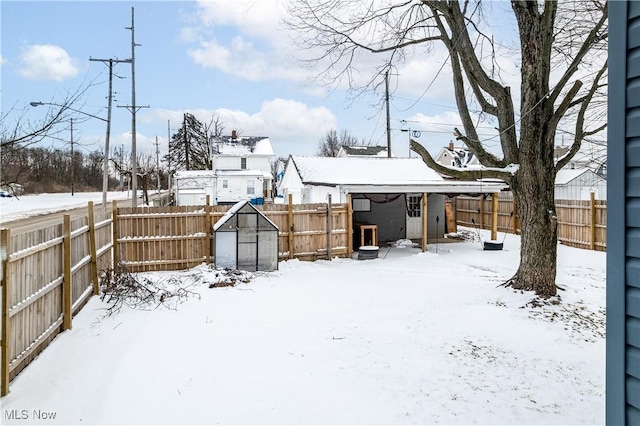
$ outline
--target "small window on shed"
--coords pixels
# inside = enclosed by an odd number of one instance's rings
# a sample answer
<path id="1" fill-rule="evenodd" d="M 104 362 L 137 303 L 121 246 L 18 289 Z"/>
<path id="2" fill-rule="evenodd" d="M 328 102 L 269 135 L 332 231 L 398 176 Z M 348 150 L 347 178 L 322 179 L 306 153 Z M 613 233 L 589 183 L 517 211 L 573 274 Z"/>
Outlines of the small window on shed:
<path id="1" fill-rule="evenodd" d="M 224 189 L 228 189 L 228 179 L 227 181 L 226 179 L 222 181 L 222 186 Z"/>
<path id="2" fill-rule="evenodd" d="M 353 211 L 356 212 L 367 212 L 371 211 L 370 204 L 370 200 L 368 199 L 363 198 L 361 199 L 353 199 Z"/>

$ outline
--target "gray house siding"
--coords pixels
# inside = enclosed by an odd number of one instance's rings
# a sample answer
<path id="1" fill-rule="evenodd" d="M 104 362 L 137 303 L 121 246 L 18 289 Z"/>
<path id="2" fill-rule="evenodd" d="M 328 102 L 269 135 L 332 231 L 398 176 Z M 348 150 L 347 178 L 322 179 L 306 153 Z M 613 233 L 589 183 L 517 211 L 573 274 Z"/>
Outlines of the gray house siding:
<path id="1" fill-rule="evenodd" d="M 606 420 L 609 425 L 640 424 L 640 1 L 609 1 L 609 100 L 608 135 L 608 200 L 609 206 L 607 255 L 607 345 Z"/>

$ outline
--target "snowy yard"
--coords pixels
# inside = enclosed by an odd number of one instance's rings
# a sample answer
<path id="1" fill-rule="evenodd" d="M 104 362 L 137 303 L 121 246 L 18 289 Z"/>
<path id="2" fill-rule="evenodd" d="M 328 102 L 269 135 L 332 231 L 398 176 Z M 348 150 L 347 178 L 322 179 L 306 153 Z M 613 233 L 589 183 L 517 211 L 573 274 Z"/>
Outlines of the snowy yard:
<path id="1" fill-rule="evenodd" d="M 73 329 L 60 335 L 11 385 L 11 393 L 2 400 L 2 424 L 438 424 L 604 424 L 605 399 L 605 254 L 560 246 L 558 277 L 560 304 L 531 305 L 532 296 L 498 286 L 513 274 L 518 262 L 519 237 L 508 235 L 504 251 L 482 251 L 480 242 L 456 242 L 431 246 L 426 254 L 415 248 L 381 248 L 379 259 L 362 261 L 346 259 L 308 263 L 296 261 L 282 262 L 278 272 L 257 274 L 251 281 L 231 287 L 209 288 L 207 279 L 215 273 L 203 265 L 179 276 L 186 285 L 195 275 L 205 279 L 191 289 L 200 295 L 178 305 L 176 310 L 161 308 L 144 311 L 124 307 L 117 315 L 105 316 L 106 303 L 95 296 L 74 320 Z M 54 420 L 36 420 L 39 413 L 55 414 Z M 7 419 L 9 413 L 26 414 L 26 420 Z M 168 273 L 145 276 L 166 280 Z"/>

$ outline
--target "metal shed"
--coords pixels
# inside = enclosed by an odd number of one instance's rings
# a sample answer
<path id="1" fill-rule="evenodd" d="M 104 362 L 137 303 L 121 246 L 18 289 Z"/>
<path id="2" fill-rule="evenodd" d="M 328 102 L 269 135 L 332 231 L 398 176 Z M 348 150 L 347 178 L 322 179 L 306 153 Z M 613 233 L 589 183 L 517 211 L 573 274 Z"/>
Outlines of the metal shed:
<path id="1" fill-rule="evenodd" d="M 213 228 L 215 236 L 215 267 L 239 269 L 249 271 L 272 271 L 278 268 L 278 239 L 279 231 L 277 226 L 248 201 L 241 201 L 232 206 L 215 224 Z"/>

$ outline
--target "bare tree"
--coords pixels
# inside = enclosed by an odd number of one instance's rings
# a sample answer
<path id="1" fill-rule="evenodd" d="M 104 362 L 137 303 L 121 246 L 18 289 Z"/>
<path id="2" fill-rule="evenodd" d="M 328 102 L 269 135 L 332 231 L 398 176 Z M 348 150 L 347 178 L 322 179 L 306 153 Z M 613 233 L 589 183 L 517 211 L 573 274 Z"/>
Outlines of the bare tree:
<path id="1" fill-rule="evenodd" d="M 606 2 L 598 0 L 546 1 L 512 0 L 510 12 L 516 24 L 519 46 L 511 49 L 520 70 L 518 94 L 501 77 L 496 52 L 504 52 L 506 47 L 497 44 L 489 26 L 490 18 L 481 1 L 405 0 L 369 3 L 344 0 L 299 0 L 290 2 L 288 25 L 300 32 L 300 41 L 312 52 L 321 52 L 313 58 L 316 64 L 325 64 L 324 72 L 335 81 L 347 80 L 352 87 L 359 85 L 354 76 L 363 74 L 356 61 L 361 56 L 380 56 L 382 63 L 368 80 L 360 83 L 360 89 L 375 88 L 380 75 L 410 55 L 425 55 L 437 42 L 446 48 L 456 102 L 463 129 L 454 129 L 455 137 L 466 144 L 485 167 L 481 170 L 454 170 L 437 164 L 427 150 L 416 141 L 411 140 L 411 148 L 434 170 L 464 179 L 499 178 L 508 183 L 514 194 L 521 220 L 522 235 L 519 268 L 505 284 L 517 289 L 532 290 L 542 297 L 556 295 L 557 221 L 554 199 L 555 174 L 579 151 L 583 140 L 600 132 L 606 127 L 606 120 L 591 120 L 595 98 L 603 94 L 606 85 L 607 63 L 600 58 L 606 58 L 608 9 Z M 573 142 L 565 157 L 553 160 L 555 134 L 561 125 L 573 125 Z M 492 141 L 480 140 L 476 126 L 480 120 L 489 120 L 499 131 Z M 499 140 L 502 156 L 492 153 L 487 146 Z M 513 106 L 519 100 L 519 111 Z"/>
<path id="2" fill-rule="evenodd" d="M 333 129 L 328 131 L 322 139 L 318 143 L 317 152 L 319 156 L 330 157 L 336 157 L 341 147 L 346 146 L 355 146 L 359 144 L 358 139 L 346 130 L 342 130 L 339 135 L 336 130 Z"/>
<path id="3" fill-rule="evenodd" d="M 28 106 L 20 108 L 14 106 L 0 116 L 0 186 L 12 188 L 12 184 L 24 183 L 24 178 L 28 174 L 29 164 L 25 160 L 24 150 L 28 147 L 38 143 L 47 137 L 57 138 L 65 128 L 60 128 L 58 124 L 68 121 L 73 114 L 73 105 L 78 102 L 86 89 L 81 89 L 72 94 L 63 102 L 56 105 L 51 105 L 43 118 L 37 121 L 27 120 Z"/>
<path id="4" fill-rule="evenodd" d="M 149 206 L 149 190 L 152 186 L 154 177 L 157 176 L 157 165 L 154 158 L 151 154 L 139 154 L 138 156 L 136 174 L 139 185 L 139 189 L 142 190 L 143 204 Z M 132 176 L 131 162 L 122 162 L 113 158 L 110 160 L 119 174 L 126 177 L 130 180 Z M 137 194 L 132 194 L 132 196 L 137 196 Z"/>

